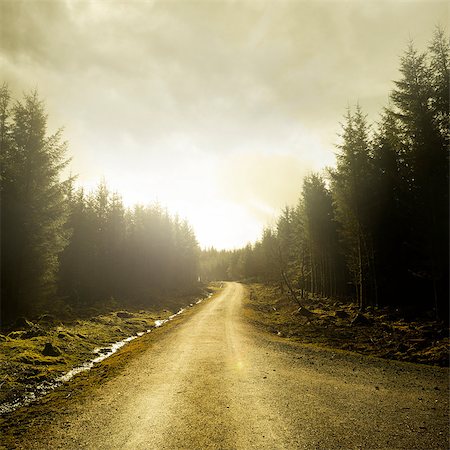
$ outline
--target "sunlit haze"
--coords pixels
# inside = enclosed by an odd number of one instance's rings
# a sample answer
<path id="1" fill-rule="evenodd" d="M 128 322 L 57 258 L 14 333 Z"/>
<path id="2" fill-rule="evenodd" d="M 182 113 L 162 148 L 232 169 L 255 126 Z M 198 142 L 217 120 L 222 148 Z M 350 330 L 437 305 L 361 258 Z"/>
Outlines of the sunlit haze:
<path id="1" fill-rule="evenodd" d="M 201 247 L 235 248 L 257 239 L 264 225 L 271 224 L 282 206 L 297 202 L 304 175 L 333 164 L 340 122 L 347 106 L 358 102 L 373 122 L 387 101 L 387 94 L 398 75 L 399 58 L 411 38 L 422 49 L 429 40 L 436 25 L 448 23 L 448 3 L 424 1 L 239 2 L 49 1 L 2 1 L 0 5 L 1 81 L 7 81 L 15 96 L 37 88 L 47 107 L 51 130 L 63 126 L 72 159 L 70 171 L 78 175 L 77 184 L 92 190 L 103 177 L 111 189 L 120 193 L 126 205 L 158 203 L 191 222 Z"/>

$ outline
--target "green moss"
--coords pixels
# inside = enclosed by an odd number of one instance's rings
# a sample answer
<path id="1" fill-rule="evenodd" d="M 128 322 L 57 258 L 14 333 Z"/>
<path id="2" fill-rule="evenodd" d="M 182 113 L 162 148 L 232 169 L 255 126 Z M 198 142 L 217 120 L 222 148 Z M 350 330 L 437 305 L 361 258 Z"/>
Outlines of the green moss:
<path id="1" fill-rule="evenodd" d="M 55 358 L 56 357 L 43 356 L 42 354 L 31 351 L 26 351 L 19 354 L 16 358 L 14 359 L 20 363 L 31 365 L 55 365 L 57 364 L 64 365 L 65 361 L 63 357 L 59 357 Z"/>
<path id="2" fill-rule="evenodd" d="M 46 379 L 51 380 L 88 361 L 95 357 L 94 349 L 98 347 L 106 347 L 125 338 L 153 327 L 155 319 L 164 319 L 178 310 L 181 305 L 187 305 L 199 298 L 197 296 L 176 298 L 171 301 L 173 308 L 158 311 L 152 310 L 120 311 L 126 314 L 119 314 L 115 311 L 90 318 L 73 320 L 62 323 L 49 316 L 42 317 L 38 325 L 33 325 L 26 331 L 13 331 L 0 339 L 0 383 L 2 383 L 0 393 L 0 404 L 22 394 L 26 386 L 40 383 Z M 58 357 L 42 355 L 42 351 L 48 341 L 62 352 Z M 219 290 L 221 286 L 217 285 L 212 288 L 211 292 Z"/>
<path id="3" fill-rule="evenodd" d="M 173 311 L 133 311 L 135 322 L 127 324 L 114 317 L 114 313 L 101 316 L 103 320 L 96 322 L 85 320 L 63 324 L 49 330 L 49 336 L 16 341 L 12 343 L 0 343 L 0 360 L 2 389 L 0 389 L 0 402 L 7 400 L 11 393 L 19 395 L 24 392 L 25 384 L 39 383 L 47 379 L 51 379 L 75 366 L 93 357 L 92 349 L 100 347 L 119 340 L 139 331 L 143 331 L 153 325 L 156 318 L 167 318 Z M 83 400 L 94 396 L 99 386 L 103 385 L 106 379 L 116 376 L 126 367 L 130 360 L 146 351 L 165 333 L 178 326 L 180 322 L 196 312 L 194 308 L 188 310 L 181 316 L 139 339 L 135 339 L 88 372 L 81 373 L 68 384 L 60 387 L 39 401 L 0 417 L 0 428 L 2 432 L 2 444 L 7 448 L 28 448 L 30 437 L 40 433 L 50 433 L 55 415 L 77 408 Z M 29 364 L 17 361 L 17 357 L 24 356 L 32 358 L 46 359 L 39 353 L 47 340 L 63 350 L 63 358 L 56 364 Z M 184 304 L 194 303 L 196 298 L 185 299 Z"/>

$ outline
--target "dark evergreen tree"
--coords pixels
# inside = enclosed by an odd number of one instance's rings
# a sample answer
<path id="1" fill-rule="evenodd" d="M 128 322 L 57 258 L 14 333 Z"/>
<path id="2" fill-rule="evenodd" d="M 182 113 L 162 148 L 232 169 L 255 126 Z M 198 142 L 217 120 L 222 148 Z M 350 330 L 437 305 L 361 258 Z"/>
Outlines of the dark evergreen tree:
<path id="1" fill-rule="evenodd" d="M 373 170 L 370 156 L 371 146 L 366 119 L 358 105 L 354 114 L 348 111 L 343 127 L 342 144 L 338 146 L 340 152 L 337 156 L 337 164 L 336 169 L 330 172 L 337 219 L 341 225 L 340 229 L 348 265 L 354 286 L 358 303 L 362 308 L 371 303 L 377 303 L 377 287 L 374 269 L 374 250 L 371 229 L 374 194 L 371 188 L 371 182 Z"/>
<path id="2" fill-rule="evenodd" d="M 410 226 L 409 240 L 406 244 L 407 250 L 408 271 L 411 276 L 410 282 L 421 295 L 432 299 L 436 311 L 448 303 L 448 264 L 447 259 L 448 245 L 448 134 L 443 119 L 448 112 L 443 110 L 447 107 L 440 93 L 444 85 L 441 65 L 448 68 L 448 52 L 439 51 L 441 40 L 438 35 L 433 42 L 433 54 L 431 68 L 427 63 L 427 54 L 418 52 L 411 43 L 401 60 L 400 70 L 402 75 L 391 95 L 400 124 L 400 137 L 407 149 L 405 159 L 408 170 L 409 203 L 411 208 L 409 220 Z"/>
<path id="3" fill-rule="evenodd" d="M 331 192 L 326 188 L 324 179 L 315 173 L 304 180 L 302 195 L 304 232 L 304 239 L 308 249 L 309 261 L 309 292 L 326 296 L 334 296 L 346 293 L 345 286 L 343 279 L 345 273 L 341 250 L 339 243 L 337 224 L 335 220 L 335 214 Z"/>
<path id="4" fill-rule="evenodd" d="M 55 290 L 58 265 L 58 256 L 66 245 L 68 236 L 63 227 L 67 217 L 66 196 L 68 181 L 60 181 L 62 171 L 69 161 L 65 158 L 66 143 L 62 141 L 61 130 L 50 136 L 47 131 L 47 120 L 43 103 L 36 93 L 26 95 L 23 101 L 15 103 L 9 111 L 8 106 L 8 89 L 4 86 L 1 93 L 2 116 L 1 187 L 1 262 L 2 316 L 5 321 L 14 316 L 42 308 L 46 301 L 51 300 Z"/>

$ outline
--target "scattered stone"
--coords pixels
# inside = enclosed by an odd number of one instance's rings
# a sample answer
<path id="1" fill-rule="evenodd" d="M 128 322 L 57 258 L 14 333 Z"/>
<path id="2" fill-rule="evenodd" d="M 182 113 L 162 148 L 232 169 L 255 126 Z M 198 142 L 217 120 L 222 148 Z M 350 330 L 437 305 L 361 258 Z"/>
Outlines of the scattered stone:
<path id="1" fill-rule="evenodd" d="M 119 318 L 131 318 L 135 316 L 131 313 L 124 311 L 120 311 L 116 313 L 116 316 Z"/>
<path id="2" fill-rule="evenodd" d="M 42 349 L 42 354 L 45 356 L 53 356 L 53 357 L 61 355 L 61 351 L 55 346 L 54 346 L 50 343 L 46 343 L 43 350 Z"/>

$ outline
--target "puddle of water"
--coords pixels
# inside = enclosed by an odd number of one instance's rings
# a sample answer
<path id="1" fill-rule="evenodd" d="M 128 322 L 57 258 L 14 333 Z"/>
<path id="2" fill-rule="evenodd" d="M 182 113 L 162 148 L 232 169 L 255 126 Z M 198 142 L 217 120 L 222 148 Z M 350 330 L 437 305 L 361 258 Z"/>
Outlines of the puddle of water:
<path id="1" fill-rule="evenodd" d="M 69 381 L 79 373 L 90 370 L 96 364 L 104 360 L 112 355 L 129 342 L 152 331 L 152 328 L 145 331 L 136 333 L 136 335 L 130 336 L 120 341 L 114 343 L 109 346 L 100 347 L 93 350 L 93 353 L 98 354 L 98 356 L 88 361 L 51 381 L 45 381 L 36 386 L 31 387 L 33 390 L 25 393 L 22 397 L 12 401 L 4 403 L 0 405 L 0 415 L 11 412 L 20 407 L 25 406 L 41 398 L 56 388 Z M 187 308 L 181 308 L 178 312 L 165 319 L 154 320 L 154 328 L 158 328 L 184 312 Z M 208 299 L 213 295 L 210 292 L 206 298 Z M 199 299 L 196 304 L 200 303 L 205 299 Z M 194 306 L 192 302 L 188 307 Z"/>

